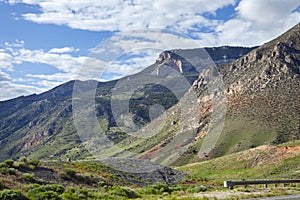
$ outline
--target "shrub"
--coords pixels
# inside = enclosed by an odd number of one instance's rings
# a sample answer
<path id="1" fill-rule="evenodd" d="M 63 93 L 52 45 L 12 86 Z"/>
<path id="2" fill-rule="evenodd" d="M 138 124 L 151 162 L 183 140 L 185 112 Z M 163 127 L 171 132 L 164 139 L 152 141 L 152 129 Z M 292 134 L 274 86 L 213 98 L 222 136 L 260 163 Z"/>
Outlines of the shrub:
<path id="1" fill-rule="evenodd" d="M 3 200 L 24 200 L 26 199 L 24 195 L 19 191 L 17 190 L 13 190 L 5 189 L 2 191 L 0 191 L 0 199 Z"/>
<path id="2" fill-rule="evenodd" d="M 20 158 L 19 158 L 17 162 L 14 162 L 14 167 L 19 168 L 27 169 L 32 170 L 34 170 L 36 166 L 37 166 L 39 161 L 32 160 L 28 160 L 26 157 L 22 157 Z"/>
<path id="3" fill-rule="evenodd" d="M 91 189 L 81 188 L 67 188 L 63 194 L 61 196 L 63 200 L 71 200 L 96 199 L 118 199 L 120 198 L 115 198 L 107 194 L 103 193 L 100 191 Z M 123 197 L 122 199 L 124 199 Z"/>
<path id="4" fill-rule="evenodd" d="M 48 199 L 51 200 L 49 199 L 54 200 L 61 200 L 60 196 L 55 192 L 53 191 L 46 191 L 44 192 L 39 192 L 33 195 L 28 195 L 29 199 L 36 200 L 46 200 Z"/>
<path id="5" fill-rule="evenodd" d="M 65 168 L 64 171 L 68 176 L 73 177 L 76 175 L 76 171 L 74 171 L 74 170 L 69 168 Z"/>
<path id="6" fill-rule="evenodd" d="M 162 194 L 166 192 L 168 193 L 171 192 L 171 191 L 168 185 L 166 184 L 159 184 L 161 183 L 157 184 L 153 186 L 155 190 L 156 189 L 158 192 L 159 190 L 159 194 Z"/>
<path id="7" fill-rule="evenodd" d="M 54 199 L 61 199 L 60 195 L 65 191 L 65 188 L 61 185 L 57 184 L 47 185 L 41 185 L 34 184 L 30 185 L 26 194 L 29 199 L 35 200 Z"/>
<path id="8" fill-rule="evenodd" d="M 110 188 L 108 192 L 108 193 L 112 195 L 123 196 L 129 198 L 137 198 L 138 196 L 135 192 L 130 189 L 119 187 L 121 186 L 114 186 Z"/>
<path id="9" fill-rule="evenodd" d="M 204 192 L 209 188 L 203 185 L 195 186 L 194 185 L 192 186 L 188 189 L 188 191 L 193 193 Z"/>
<path id="10" fill-rule="evenodd" d="M 3 167 L 1 168 L 0 169 L 0 173 L 5 174 L 15 175 L 17 172 L 17 170 L 13 168 Z"/>
<path id="11" fill-rule="evenodd" d="M 8 171 L 7 169 L 8 174 L 13 175 L 17 174 L 17 170 L 14 168 L 8 168 Z"/>
<path id="12" fill-rule="evenodd" d="M 27 163 L 30 165 L 35 166 L 35 167 L 39 165 L 40 161 L 38 160 L 29 160 Z"/>
<path id="13" fill-rule="evenodd" d="M 61 173 L 60 174 L 60 178 L 64 179 L 65 180 L 72 180 L 74 178 L 79 178 L 77 177 L 76 176 L 76 171 L 73 171 L 75 170 L 69 168 L 65 168 L 63 172 Z"/>
<path id="14" fill-rule="evenodd" d="M 28 181 L 32 181 L 33 180 L 34 174 L 26 173 L 24 173 L 22 177 L 24 180 Z"/>
<path id="15" fill-rule="evenodd" d="M 100 187 L 103 187 L 107 185 L 106 181 L 104 180 L 100 180 L 98 183 L 99 188 Z"/>
<path id="16" fill-rule="evenodd" d="M 14 161 L 9 159 L 10 160 L 5 160 L 4 163 L 7 167 L 13 167 Z"/>

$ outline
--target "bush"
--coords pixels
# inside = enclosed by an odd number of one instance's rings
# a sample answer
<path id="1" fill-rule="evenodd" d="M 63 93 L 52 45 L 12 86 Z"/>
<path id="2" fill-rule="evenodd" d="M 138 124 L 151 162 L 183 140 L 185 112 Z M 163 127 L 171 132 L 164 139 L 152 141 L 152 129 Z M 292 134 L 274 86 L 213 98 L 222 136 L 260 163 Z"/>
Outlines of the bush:
<path id="1" fill-rule="evenodd" d="M 84 196 L 81 191 L 82 191 L 82 189 L 68 188 L 62 195 L 62 199 L 67 200 L 87 199 L 87 196 Z"/>
<path id="2" fill-rule="evenodd" d="M 39 165 L 40 161 L 38 160 L 29 160 L 27 163 L 30 165 L 35 166 L 35 167 Z"/>
<path id="3" fill-rule="evenodd" d="M 203 185 L 198 185 L 200 186 L 192 186 L 187 190 L 192 193 L 204 192 L 209 188 Z"/>
<path id="4" fill-rule="evenodd" d="M 69 168 L 65 168 L 63 172 L 61 173 L 60 174 L 60 178 L 64 179 L 65 180 L 72 180 L 74 178 L 79 178 L 77 177 L 76 176 L 76 171 L 73 171 L 75 170 Z"/>
<path id="5" fill-rule="evenodd" d="M 41 192 L 37 193 L 34 195 L 28 195 L 29 199 L 36 200 L 61 200 L 60 195 L 53 191 L 44 191 L 46 192 Z"/>
<path id="6" fill-rule="evenodd" d="M 19 158 L 17 162 L 14 162 L 14 167 L 19 168 L 27 169 L 30 170 L 34 170 L 36 166 L 37 166 L 39 161 L 33 160 L 29 160 L 25 157 L 20 157 L 22 158 Z"/>
<path id="7" fill-rule="evenodd" d="M 166 192 L 168 193 L 172 192 L 171 191 L 168 185 L 166 184 L 160 184 L 160 183 L 155 185 L 152 187 L 158 191 L 158 194 L 162 194 Z"/>
<path id="8" fill-rule="evenodd" d="M 64 171 L 68 176 L 73 177 L 76 175 L 76 171 L 74 171 L 74 170 L 69 168 L 65 168 Z"/>
<path id="9" fill-rule="evenodd" d="M 104 180 L 100 180 L 98 183 L 99 188 L 100 187 L 103 187 L 107 185 L 106 181 Z"/>
<path id="10" fill-rule="evenodd" d="M 26 198 L 20 191 L 16 190 L 3 189 L 5 190 L 1 191 L 0 192 L 0 199 L 3 200 L 26 200 Z"/>
<path id="11" fill-rule="evenodd" d="M 12 160 L 5 160 L 4 163 L 7 167 L 13 167 L 14 161 Z"/>
<path id="12" fill-rule="evenodd" d="M 0 173 L 5 174 L 13 175 L 17 174 L 17 170 L 13 168 L 3 167 L 1 168 L 0 169 Z"/>
<path id="13" fill-rule="evenodd" d="M 30 185 L 26 194 L 29 199 L 35 200 L 54 199 L 61 199 L 60 195 L 65 191 L 65 188 L 61 185 L 57 184 L 47 185 L 41 185 L 34 184 Z"/>
<path id="14" fill-rule="evenodd" d="M 120 198 L 115 198 L 107 194 L 103 193 L 100 191 L 91 189 L 81 188 L 67 188 L 63 194 L 61 196 L 63 200 L 81 200 L 90 199 L 118 199 Z"/>
<path id="15" fill-rule="evenodd" d="M 28 181 L 32 181 L 33 180 L 34 174 L 26 173 L 24 173 L 22 177 L 24 180 Z"/>
<path id="16" fill-rule="evenodd" d="M 119 187 L 121 186 L 114 186 L 110 188 L 108 192 L 108 193 L 112 195 L 123 196 L 129 198 L 137 198 L 138 196 L 135 192 L 130 189 Z"/>

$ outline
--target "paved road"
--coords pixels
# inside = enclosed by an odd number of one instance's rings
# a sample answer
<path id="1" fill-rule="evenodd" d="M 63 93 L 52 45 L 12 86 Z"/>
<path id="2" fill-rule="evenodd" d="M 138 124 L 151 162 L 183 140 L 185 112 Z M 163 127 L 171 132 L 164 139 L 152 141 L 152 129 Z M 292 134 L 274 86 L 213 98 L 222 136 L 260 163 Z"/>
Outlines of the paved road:
<path id="1" fill-rule="evenodd" d="M 255 198 L 253 199 L 247 199 L 250 200 L 300 200 L 300 195 L 286 195 L 288 196 L 273 197 Z"/>

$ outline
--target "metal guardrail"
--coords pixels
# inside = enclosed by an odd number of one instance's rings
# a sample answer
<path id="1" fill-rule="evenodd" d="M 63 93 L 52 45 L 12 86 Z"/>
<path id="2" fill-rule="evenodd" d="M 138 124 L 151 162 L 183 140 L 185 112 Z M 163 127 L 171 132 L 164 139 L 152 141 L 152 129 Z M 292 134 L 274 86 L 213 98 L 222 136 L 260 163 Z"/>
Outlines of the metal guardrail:
<path id="1" fill-rule="evenodd" d="M 257 180 L 243 181 L 224 181 L 224 187 L 228 187 L 227 188 L 233 189 L 234 186 L 243 186 L 252 185 L 267 184 L 265 185 L 272 184 L 285 184 L 296 183 L 300 183 L 300 179 L 296 179 L 292 180 Z"/>

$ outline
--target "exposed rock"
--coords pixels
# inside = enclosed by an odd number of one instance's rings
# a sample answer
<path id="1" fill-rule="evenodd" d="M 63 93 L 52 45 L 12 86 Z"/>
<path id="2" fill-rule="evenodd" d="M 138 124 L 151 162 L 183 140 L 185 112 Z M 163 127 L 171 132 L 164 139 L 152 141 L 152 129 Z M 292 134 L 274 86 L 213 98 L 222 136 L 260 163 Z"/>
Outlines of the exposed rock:
<path id="1" fill-rule="evenodd" d="M 117 170 L 130 174 L 133 177 L 128 176 L 120 177 L 123 179 L 131 182 L 135 179 L 140 181 L 134 183 L 140 186 L 143 186 L 151 184 L 164 183 L 171 185 L 173 185 L 183 180 L 186 176 L 186 174 L 180 171 L 175 170 L 143 159 L 135 159 L 115 158 L 107 158 L 109 159 L 98 160 L 96 161 L 105 164 Z"/>

